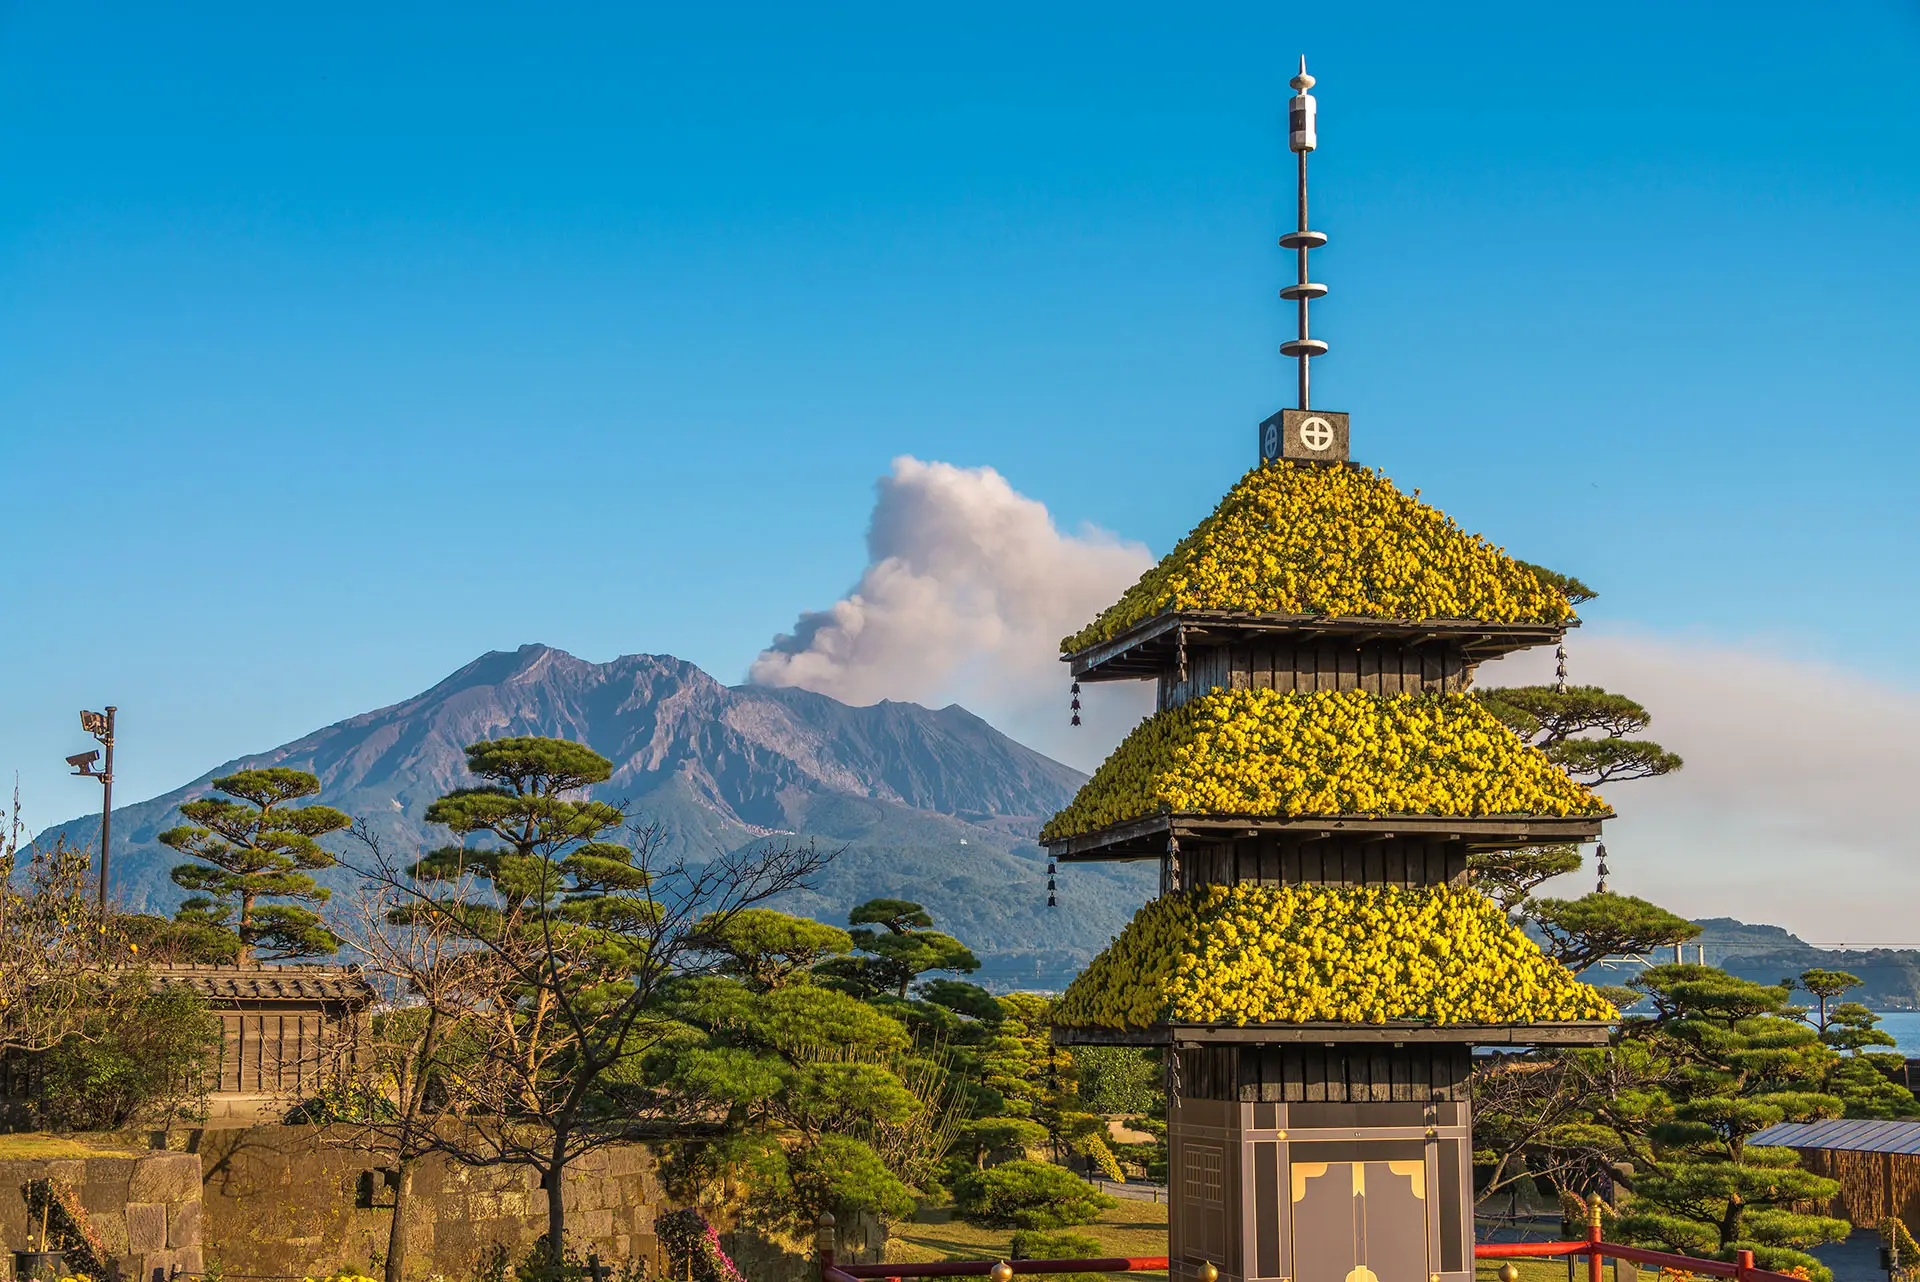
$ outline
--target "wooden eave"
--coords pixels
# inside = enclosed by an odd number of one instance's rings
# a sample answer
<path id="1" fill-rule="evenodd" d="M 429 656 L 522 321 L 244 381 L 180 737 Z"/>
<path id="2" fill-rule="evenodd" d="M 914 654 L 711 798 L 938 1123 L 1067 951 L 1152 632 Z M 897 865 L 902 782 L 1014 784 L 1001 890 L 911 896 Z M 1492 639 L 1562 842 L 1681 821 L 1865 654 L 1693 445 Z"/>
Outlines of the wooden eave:
<path id="1" fill-rule="evenodd" d="M 1559 642 L 1578 619 L 1562 624 L 1511 624 L 1455 619 L 1408 620 L 1361 617 L 1214 611 L 1168 611 L 1152 616 L 1112 638 L 1061 658 L 1078 681 L 1132 680 L 1155 677 L 1177 666 L 1179 638 L 1183 632 L 1189 646 L 1231 645 L 1261 639 L 1335 640 L 1359 644 L 1378 641 L 1395 641 L 1408 644 L 1445 640 L 1455 643 L 1476 663 L 1520 650 Z"/>
<path id="2" fill-rule="evenodd" d="M 1491 816 L 1472 818 L 1396 815 L 1305 816 L 1292 818 L 1269 816 L 1232 816 L 1189 812 L 1159 813 L 1087 833 L 1042 841 L 1051 856 L 1071 860 L 1126 860 L 1165 857 L 1169 838 L 1219 840 L 1238 836 L 1285 835 L 1314 839 L 1359 835 L 1379 838 L 1418 837 L 1463 843 L 1469 850 L 1496 850 L 1528 845 L 1578 842 L 1599 837 L 1603 821 L 1614 816 L 1610 810 L 1598 814 L 1569 816 Z"/>
<path id="3" fill-rule="evenodd" d="M 1436 1024 L 1402 1021 L 1377 1024 L 1312 1023 L 1218 1024 L 1159 1024 L 1138 1030 L 1053 1025 L 1053 1041 L 1063 1045 L 1186 1046 L 1312 1044 L 1327 1045 L 1435 1043 L 1447 1044 L 1535 1046 L 1605 1046 L 1615 1025 L 1609 1021 L 1578 1021 L 1492 1024 Z"/>

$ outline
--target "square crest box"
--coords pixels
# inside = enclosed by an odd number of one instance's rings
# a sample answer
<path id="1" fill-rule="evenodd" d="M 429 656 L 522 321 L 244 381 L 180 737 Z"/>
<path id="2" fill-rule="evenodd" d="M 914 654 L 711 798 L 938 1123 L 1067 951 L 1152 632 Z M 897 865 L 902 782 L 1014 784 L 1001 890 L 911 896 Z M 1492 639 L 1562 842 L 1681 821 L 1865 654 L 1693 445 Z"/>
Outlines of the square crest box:
<path id="1" fill-rule="evenodd" d="M 1342 412 L 1315 410 L 1285 409 L 1260 423 L 1260 457 L 1262 462 L 1276 459 L 1322 463 L 1349 462 L 1349 415 Z"/>

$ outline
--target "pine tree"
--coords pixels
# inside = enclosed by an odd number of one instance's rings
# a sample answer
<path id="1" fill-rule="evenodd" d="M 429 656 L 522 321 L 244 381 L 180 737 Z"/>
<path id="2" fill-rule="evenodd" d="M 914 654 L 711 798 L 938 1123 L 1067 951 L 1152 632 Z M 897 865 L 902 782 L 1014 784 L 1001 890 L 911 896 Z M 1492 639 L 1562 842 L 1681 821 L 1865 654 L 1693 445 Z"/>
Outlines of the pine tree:
<path id="1" fill-rule="evenodd" d="M 855 907 L 849 915 L 851 942 L 861 955 L 830 959 L 817 969 L 856 996 L 868 997 L 886 994 L 905 1000 L 910 986 L 929 972 L 973 973 L 981 964 L 970 950 L 951 936 L 933 929 L 934 921 L 922 905 L 906 900 L 874 899 Z"/>
<path id="2" fill-rule="evenodd" d="M 1813 967 L 1784 984 L 1803 990 L 1816 998 L 1817 1006 L 1801 1016 L 1816 1029 L 1822 1042 L 1842 1053 L 1828 1074 L 1825 1089 L 1844 1101 L 1846 1116 L 1857 1118 L 1905 1118 L 1920 1115 L 1920 1106 L 1909 1089 L 1893 1080 L 1895 1074 L 1905 1077 L 1905 1057 L 1874 1048 L 1897 1046 L 1897 1039 L 1877 1028 L 1880 1017 L 1859 1001 L 1833 1001 L 1864 982 L 1860 977 L 1841 971 Z"/>
<path id="3" fill-rule="evenodd" d="M 510 1165 L 535 1169 L 547 1194 L 549 1259 L 558 1262 L 565 1248 L 569 1169 L 580 1157 L 610 1144 L 654 1139 L 706 1120 L 687 1113 L 703 1101 L 663 1087 L 645 1071 L 649 1060 L 689 1030 L 668 1010 L 667 993 L 690 977 L 715 971 L 730 921 L 817 873 L 829 857 L 808 846 L 779 845 L 719 855 L 696 866 L 664 861 L 658 828 L 633 828 L 621 808 L 577 794 L 612 777 L 612 763 L 582 744 L 550 738 L 519 736 L 471 744 L 467 767 L 485 782 L 441 796 L 426 816 L 478 845 L 445 846 L 403 870 L 383 856 L 370 832 L 357 830 L 376 859 L 370 878 L 395 900 L 390 919 L 399 927 L 432 927 L 463 939 L 501 978 L 458 1017 L 459 1035 L 472 1054 L 448 1080 L 468 1125 L 428 1132 L 423 1140 L 465 1165 Z M 793 984 L 765 995 L 776 1001 L 811 988 Z M 625 830 L 633 845 L 608 839 Z"/>
<path id="4" fill-rule="evenodd" d="M 241 965 L 255 960 L 257 950 L 267 951 L 267 961 L 330 955 L 340 944 L 314 911 L 300 905 L 325 903 L 331 893 L 307 874 L 334 865 L 335 857 L 320 846 L 317 838 L 349 827 L 349 816 L 321 804 L 293 808 L 288 803 L 320 792 L 317 776 L 283 766 L 243 771 L 213 780 L 213 788 L 229 795 L 184 802 L 179 809 L 188 823 L 160 833 L 160 842 L 201 862 L 176 866 L 170 873 L 175 884 L 197 893 L 183 902 L 175 919 L 203 936 L 218 936 Z"/>
<path id="5" fill-rule="evenodd" d="M 1776 1123 L 1840 1116 L 1844 1103 L 1823 1089 L 1836 1056 L 1788 1003 L 1788 989 L 1751 983 L 1709 966 L 1675 964 L 1649 968 L 1633 984 L 1655 1000 L 1655 1016 L 1626 1026 L 1623 1036 L 1650 1041 L 1672 1057 L 1677 1071 L 1664 1090 L 1664 1105 L 1647 1109 L 1652 1168 L 1636 1175 L 1621 1231 L 1629 1242 L 1728 1260 L 1745 1248 L 1767 1269 L 1805 1268 L 1823 1281 L 1831 1276 L 1807 1249 L 1846 1237 L 1847 1222 L 1795 1210 L 1796 1204 L 1817 1203 L 1839 1192 L 1839 1184 L 1801 1169 L 1793 1149 L 1750 1145 L 1751 1136 Z"/>

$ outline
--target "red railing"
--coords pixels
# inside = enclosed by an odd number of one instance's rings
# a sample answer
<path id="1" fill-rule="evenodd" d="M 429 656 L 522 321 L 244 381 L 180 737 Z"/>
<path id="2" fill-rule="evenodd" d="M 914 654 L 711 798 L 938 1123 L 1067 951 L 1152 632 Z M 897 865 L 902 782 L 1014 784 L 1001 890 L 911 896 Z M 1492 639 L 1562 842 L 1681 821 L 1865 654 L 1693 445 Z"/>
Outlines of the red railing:
<path id="1" fill-rule="evenodd" d="M 995 1261 L 957 1261 L 911 1264 L 896 1263 L 836 1266 L 823 1259 L 821 1269 L 822 1282 L 847 1282 L 861 1278 L 893 1279 L 964 1276 L 990 1276 L 999 1263 Z M 1117 1273 L 1167 1270 L 1169 1261 L 1163 1257 L 1114 1257 L 1079 1260 L 1019 1260 L 1007 1264 L 1013 1275 L 1089 1272 Z"/>
<path id="2" fill-rule="evenodd" d="M 1798 1276 L 1757 1268 L 1751 1251 L 1740 1251 L 1732 1263 L 1603 1242 L 1598 1201 L 1593 1202 L 1590 1211 L 1586 1241 L 1476 1244 L 1475 1259 L 1556 1258 L 1587 1256 L 1589 1282 L 1602 1282 L 1603 1261 L 1610 1258 L 1693 1274 L 1732 1279 L 1736 1282 L 1803 1282 Z M 1115 1257 L 1086 1259 L 857 1264 L 839 1265 L 834 1262 L 831 1218 L 823 1216 L 818 1251 L 821 1282 L 853 1282 L 867 1277 L 899 1282 L 909 1278 L 988 1276 L 1003 1279 L 1016 1276 L 1079 1272 L 1120 1273 L 1168 1270 L 1168 1257 Z"/>

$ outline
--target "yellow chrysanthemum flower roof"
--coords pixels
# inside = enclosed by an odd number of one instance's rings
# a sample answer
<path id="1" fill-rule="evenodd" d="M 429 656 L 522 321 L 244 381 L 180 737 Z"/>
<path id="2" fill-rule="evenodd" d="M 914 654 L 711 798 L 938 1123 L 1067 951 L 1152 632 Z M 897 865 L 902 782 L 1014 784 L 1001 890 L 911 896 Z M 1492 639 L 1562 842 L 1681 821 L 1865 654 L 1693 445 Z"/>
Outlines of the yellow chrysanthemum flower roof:
<path id="1" fill-rule="evenodd" d="M 1063 839 L 1162 812 L 1281 818 L 1344 815 L 1423 815 L 1456 817 L 1605 815 L 1605 802 L 1507 729 L 1475 699 L 1463 694 L 1375 694 L 1363 691 L 1216 690 L 1143 721 L 1103 763 L 1070 803 L 1043 827 L 1041 840 Z"/>
<path id="2" fill-rule="evenodd" d="M 1211 514 L 1113 605 L 1060 646 L 1069 655 L 1114 637 L 1137 623 L 1166 611 L 1214 611 L 1417 620 L 1461 619 L 1508 624 L 1562 624 L 1574 616 L 1570 602 L 1523 563 L 1477 536 L 1466 533 L 1442 512 L 1399 491 L 1381 472 L 1352 465 L 1320 466 L 1270 462 L 1249 471 Z"/>
<path id="3" fill-rule="evenodd" d="M 1053 1010 L 1053 1021 L 1064 1027 L 1142 1030 L 1165 1024 L 1383 1023 L 1402 1020 L 1435 1025 L 1592 1021 L 1618 1018 L 1605 997 L 1546 956 L 1484 896 L 1463 887 L 1281 887 L 1213 886 L 1148 902 L 1113 944 L 1070 985 Z"/>

